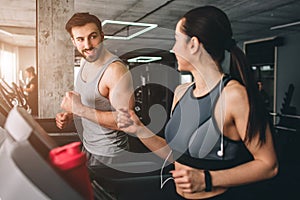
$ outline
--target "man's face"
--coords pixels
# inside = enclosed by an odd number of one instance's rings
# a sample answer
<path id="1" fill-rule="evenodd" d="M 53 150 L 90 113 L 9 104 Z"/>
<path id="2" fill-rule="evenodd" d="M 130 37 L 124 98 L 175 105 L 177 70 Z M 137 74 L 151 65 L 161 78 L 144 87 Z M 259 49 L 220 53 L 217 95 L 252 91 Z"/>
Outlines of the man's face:
<path id="1" fill-rule="evenodd" d="M 100 54 L 100 47 L 104 37 L 102 31 L 101 34 L 99 30 L 97 27 L 94 23 L 89 23 L 83 26 L 77 26 L 72 28 L 72 32 L 73 38 L 72 36 L 72 41 L 74 45 L 77 49 L 88 62 L 93 62 L 97 60 L 99 58 Z"/>

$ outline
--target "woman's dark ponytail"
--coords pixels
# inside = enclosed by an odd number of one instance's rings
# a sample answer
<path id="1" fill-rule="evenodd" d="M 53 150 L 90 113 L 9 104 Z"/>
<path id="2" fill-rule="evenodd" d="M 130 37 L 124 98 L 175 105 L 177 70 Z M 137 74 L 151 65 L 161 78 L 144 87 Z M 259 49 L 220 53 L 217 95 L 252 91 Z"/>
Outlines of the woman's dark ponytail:
<path id="1" fill-rule="evenodd" d="M 248 120 L 246 136 L 245 141 L 251 141 L 258 133 L 260 140 L 260 144 L 265 143 L 266 139 L 266 135 L 265 134 L 266 128 L 268 121 L 268 117 L 267 112 L 262 100 L 259 95 L 258 89 L 255 81 L 253 72 L 247 61 L 246 57 L 243 51 L 239 47 L 235 45 L 234 47 L 230 49 L 231 56 L 230 63 L 230 74 L 234 79 L 238 80 L 241 84 L 245 86 L 247 92 L 249 104 L 249 116 Z"/>

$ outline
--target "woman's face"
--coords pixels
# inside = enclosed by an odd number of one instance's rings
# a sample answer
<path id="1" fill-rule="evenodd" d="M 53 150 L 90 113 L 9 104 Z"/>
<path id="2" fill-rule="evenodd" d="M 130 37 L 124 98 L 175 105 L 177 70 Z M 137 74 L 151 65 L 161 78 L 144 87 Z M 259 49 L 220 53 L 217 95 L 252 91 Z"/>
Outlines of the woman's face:
<path id="1" fill-rule="evenodd" d="M 175 33 L 175 41 L 174 45 L 172 49 L 175 54 L 178 64 L 178 70 L 181 71 L 189 71 L 191 65 L 188 58 L 189 56 L 188 46 L 189 36 L 186 35 L 181 31 L 182 21 L 181 19 L 177 24 L 176 26 Z"/>

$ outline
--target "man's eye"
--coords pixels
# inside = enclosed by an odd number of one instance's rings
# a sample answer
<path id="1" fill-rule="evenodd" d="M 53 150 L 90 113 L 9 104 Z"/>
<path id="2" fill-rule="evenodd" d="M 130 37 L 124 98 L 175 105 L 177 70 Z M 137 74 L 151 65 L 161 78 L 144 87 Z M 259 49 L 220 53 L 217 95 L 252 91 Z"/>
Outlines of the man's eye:
<path id="1" fill-rule="evenodd" d="M 96 39 L 97 37 L 97 35 L 93 35 L 95 36 L 91 36 L 91 39 Z"/>

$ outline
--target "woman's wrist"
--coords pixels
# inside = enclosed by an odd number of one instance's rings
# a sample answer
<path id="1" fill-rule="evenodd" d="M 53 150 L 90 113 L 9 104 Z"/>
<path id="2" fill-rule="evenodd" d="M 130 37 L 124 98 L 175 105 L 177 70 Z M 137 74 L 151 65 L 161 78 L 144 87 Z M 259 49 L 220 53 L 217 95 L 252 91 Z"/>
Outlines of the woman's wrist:
<path id="1" fill-rule="evenodd" d="M 153 136 L 153 133 L 150 131 L 149 130 L 147 127 L 142 124 L 138 125 L 137 124 L 137 129 L 136 133 L 135 133 L 138 138 L 141 139 L 145 139 L 149 138 Z"/>
<path id="2" fill-rule="evenodd" d="M 211 171 L 205 170 L 204 171 L 205 186 L 205 192 L 211 192 L 212 190 L 212 178 L 210 172 Z"/>

